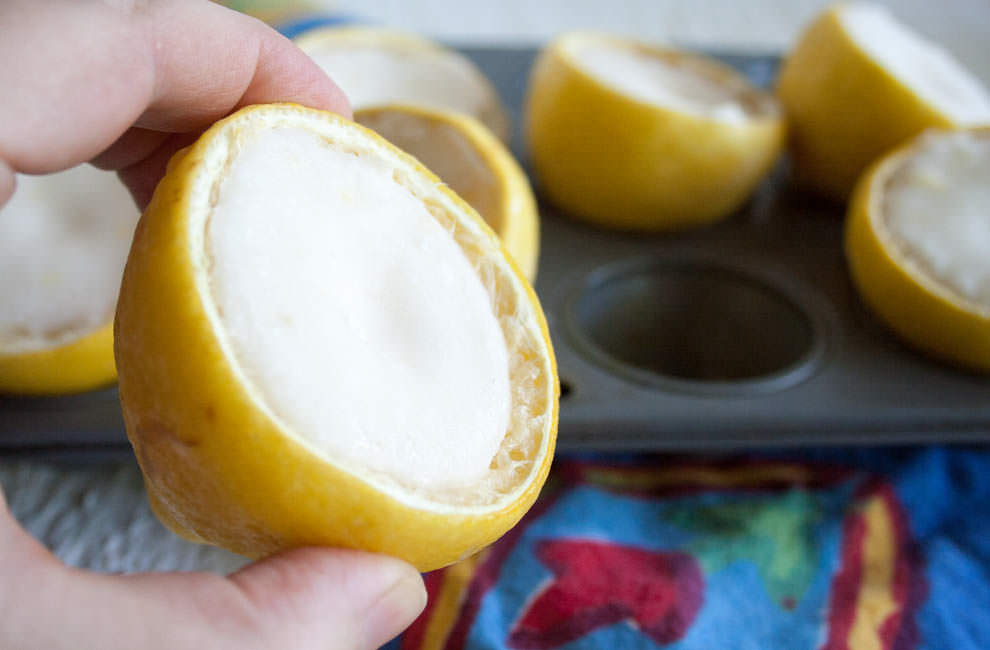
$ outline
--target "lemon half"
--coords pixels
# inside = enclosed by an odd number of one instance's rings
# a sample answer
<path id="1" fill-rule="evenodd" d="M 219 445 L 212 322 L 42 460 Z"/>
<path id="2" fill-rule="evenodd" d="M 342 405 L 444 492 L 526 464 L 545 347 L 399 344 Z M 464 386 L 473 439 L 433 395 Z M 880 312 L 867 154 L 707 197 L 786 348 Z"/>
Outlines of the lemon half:
<path id="1" fill-rule="evenodd" d="M 902 26 L 885 8 L 870 4 L 842 4 L 825 11 L 808 27 L 782 67 L 776 92 L 787 111 L 796 181 L 823 194 L 841 200 L 847 199 L 858 177 L 870 163 L 899 144 L 927 128 L 951 128 L 990 122 L 990 94 L 949 53 Z"/>
<path id="2" fill-rule="evenodd" d="M 478 121 L 467 115 L 412 106 L 395 105 L 360 110 L 355 113 L 355 121 L 372 129 L 403 150 L 413 155 L 475 209 L 498 235 L 527 278 L 532 282 L 536 276 L 539 248 L 539 218 L 536 202 L 527 178 L 512 155 L 498 139 Z"/>
<path id="3" fill-rule="evenodd" d="M 858 185 L 851 204 L 846 233 L 846 249 L 852 277 L 868 305 L 906 342 L 939 358 L 976 371 L 990 372 L 990 129 L 954 131 L 931 131 L 874 164 Z"/>
<path id="4" fill-rule="evenodd" d="M 111 384 L 116 377 L 112 345 L 112 318 L 123 266 L 138 213 L 130 195 L 114 174 L 86 165 L 48 176 L 19 176 L 14 197 L 0 209 L 0 392 L 19 394 L 51 394 L 80 392 Z"/>
<path id="5" fill-rule="evenodd" d="M 745 200 L 774 163 L 782 144 L 785 126 L 773 97 L 756 89 L 731 69 L 701 56 L 597 34 L 575 33 L 558 37 L 539 56 L 530 78 L 526 108 L 526 128 L 532 164 L 541 189 L 553 202 L 574 215 L 600 225 L 626 229 L 664 230 L 704 224 L 726 217 Z"/>
<path id="6" fill-rule="evenodd" d="M 352 26 L 319 28 L 305 32 L 295 39 L 295 43 L 331 76 L 348 97 L 354 109 L 393 104 L 408 104 L 459 112 L 472 116 L 484 124 L 504 141 L 508 141 L 510 130 L 508 115 L 491 83 L 471 61 L 459 53 L 427 39 L 398 30 Z"/>
<path id="7" fill-rule="evenodd" d="M 424 571 L 449 564 L 494 541 L 521 517 L 536 497 L 549 469 L 556 436 L 558 384 L 546 323 L 534 293 L 483 219 L 421 164 L 364 127 L 334 115 L 290 105 L 248 107 L 211 127 L 191 148 L 174 158 L 139 226 L 124 275 L 116 319 L 116 350 L 124 418 L 156 513 L 176 533 L 254 557 L 305 544 L 360 548 L 401 557 Z"/>

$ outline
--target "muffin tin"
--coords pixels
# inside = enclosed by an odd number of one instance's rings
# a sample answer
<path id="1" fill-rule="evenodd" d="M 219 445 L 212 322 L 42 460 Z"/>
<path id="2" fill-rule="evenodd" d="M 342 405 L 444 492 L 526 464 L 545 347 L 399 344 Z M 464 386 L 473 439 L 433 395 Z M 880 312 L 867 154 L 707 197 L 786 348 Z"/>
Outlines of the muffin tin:
<path id="1" fill-rule="evenodd" d="M 755 446 L 990 441 L 990 380 L 935 363 L 902 346 L 861 306 L 848 278 L 842 254 L 842 208 L 794 192 L 782 165 L 741 211 L 724 224 L 667 236 L 619 233 L 591 228 L 542 205 L 542 248 L 536 288 L 546 312 L 559 366 L 562 388 L 559 449 L 644 450 Z M 129 453 L 115 388 L 62 398 L 0 398 L 0 451 L 67 458 L 99 458 Z M 514 115 L 516 154 L 523 154 L 521 106 L 535 49 L 460 48 L 490 76 Z M 762 87 L 771 84 L 779 60 L 774 56 L 718 55 Z"/>

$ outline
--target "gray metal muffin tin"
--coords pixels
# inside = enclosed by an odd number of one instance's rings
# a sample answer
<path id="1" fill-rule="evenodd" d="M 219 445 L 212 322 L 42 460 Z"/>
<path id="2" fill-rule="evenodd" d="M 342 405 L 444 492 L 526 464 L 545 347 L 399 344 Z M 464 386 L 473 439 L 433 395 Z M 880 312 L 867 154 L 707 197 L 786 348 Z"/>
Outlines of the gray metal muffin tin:
<path id="1" fill-rule="evenodd" d="M 793 192 L 780 169 L 739 213 L 718 226 L 671 235 L 647 235 L 610 232 L 583 225 L 542 205 L 541 257 L 537 287 L 550 325 L 562 383 L 559 449 L 644 450 L 755 446 L 990 441 L 990 380 L 930 361 L 899 344 L 861 305 L 848 279 L 842 253 L 842 209 Z M 67 458 L 97 458 L 129 453 L 115 388 L 89 394 L 43 399 L 0 398 L 0 452 Z M 524 161 L 520 110 L 535 49 L 463 49 L 491 77 L 513 114 L 516 131 L 513 147 Z M 761 86 L 768 86 L 776 72 L 777 58 L 770 56 L 719 55 Z"/>

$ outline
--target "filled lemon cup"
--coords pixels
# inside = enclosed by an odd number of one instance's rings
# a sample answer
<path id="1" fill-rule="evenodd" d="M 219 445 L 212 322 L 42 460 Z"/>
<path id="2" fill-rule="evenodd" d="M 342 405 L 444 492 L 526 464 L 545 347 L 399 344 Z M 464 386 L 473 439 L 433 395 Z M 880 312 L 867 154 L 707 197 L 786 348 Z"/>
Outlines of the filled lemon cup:
<path id="1" fill-rule="evenodd" d="M 16 191 L 8 203 L 0 208 L 0 393 L 32 395 L 75 393 L 109 385 L 116 379 L 112 343 L 112 321 L 121 275 L 138 213 L 132 199 L 115 174 L 86 165 L 46 176 L 18 176 Z"/>
<path id="2" fill-rule="evenodd" d="M 790 144 L 796 179 L 805 186 L 838 200 L 847 200 L 859 176 L 874 160 L 927 128 L 956 128 L 990 123 L 990 96 L 979 80 L 967 71 L 949 52 L 903 25 L 884 7 L 868 3 L 839 4 L 825 11 L 806 29 L 784 63 L 777 84 L 777 94 L 787 110 L 790 132 Z"/>
<path id="3" fill-rule="evenodd" d="M 547 474 L 555 442 L 558 386 L 546 324 L 532 288 L 506 256 L 499 241 L 477 213 L 418 162 L 366 128 L 334 115 L 289 104 L 246 108 L 213 126 L 189 149 L 175 158 L 141 221 L 125 272 L 117 313 L 117 356 L 125 424 L 144 474 L 153 510 L 170 528 L 190 539 L 211 542 L 253 558 L 300 545 L 334 545 L 388 553 L 426 570 L 449 564 L 489 544 L 512 526 L 532 504 Z"/>
<path id="4" fill-rule="evenodd" d="M 539 248 L 539 217 L 536 202 L 525 174 L 506 147 L 478 121 L 464 114 L 406 105 L 386 106 L 355 111 L 355 121 L 372 129 L 404 151 L 413 155 L 475 209 L 502 240 L 506 248 L 530 282 L 536 277 Z"/>
<path id="5" fill-rule="evenodd" d="M 318 28 L 302 33 L 294 42 L 315 61 L 346 93 L 354 109 L 395 104 L 402 104 L 454 111 L 470 115 L 484 124 L 503 141 L 508 141 L 510 130 L 508 114 L 491 83 L 474 63 L 460 53 L 420 36 L 393 29 L 351 26 Z"/>
<path id="6" fill-rule="evenodd" d="M 867 302 L 906 342 L 937 357 L 975 371 L 990 372 L 990 180 L 990 129 L 927 132 L 877 163 L 858 185 L 851 207 L 846 237 L 847 254 L 853 279 Z"/>
<path id="7" fill-rule="evenodd" d="M 777 158 L 784 139 L 784 122 L 774 97 L 755 88 L 730 68 L 707 58 L 673 49 L 592 33 L 570 33 L 557 38 L 542 51 L 531 73 L 525 110 L 527 141 L 540 192 L 569 213 L 602 226 L 624 229 L 667 230 L 706 224 L 727 217 L 747 199 Z"/>

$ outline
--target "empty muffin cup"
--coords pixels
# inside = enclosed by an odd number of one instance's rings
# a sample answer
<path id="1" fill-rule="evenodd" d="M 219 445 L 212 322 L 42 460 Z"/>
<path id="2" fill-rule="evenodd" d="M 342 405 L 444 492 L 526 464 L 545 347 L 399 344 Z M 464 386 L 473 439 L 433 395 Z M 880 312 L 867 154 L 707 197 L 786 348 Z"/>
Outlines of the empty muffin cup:
<path id="1" fill-rule="evenodd" d="M 647 258 L 607 265 L 592 272 L 571 296 L 566 308 L 566 321 L 576 347 L 593 363 L 628 380 L 658 388 L 717 394 L 748 394 L 783 390 L 810 377 L 824 354 L 826 333 L 825 320 L 803 288 L 742 268 L 704 260 Z"/>

